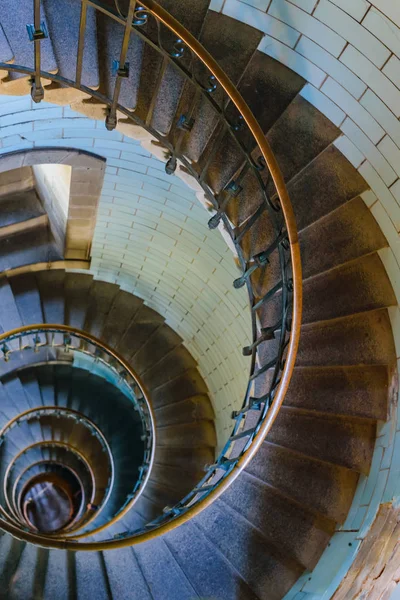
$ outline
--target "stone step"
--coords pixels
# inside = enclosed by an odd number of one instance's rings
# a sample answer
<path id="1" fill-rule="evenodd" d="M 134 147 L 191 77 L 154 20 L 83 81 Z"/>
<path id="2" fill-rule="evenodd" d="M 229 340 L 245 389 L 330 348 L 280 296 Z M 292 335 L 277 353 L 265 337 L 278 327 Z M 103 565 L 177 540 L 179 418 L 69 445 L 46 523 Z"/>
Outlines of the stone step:
<path id="1" fill-rule="evenodd" d="M 215 416 L 214 412 L 207 395 L 198 395 L 183 400 L 177 403 L 173 403 L 169 405 L 163 406 L 155 410 L 155 417 L 159 425 L 162 426 L 177 424 L 183 424 L 187 422 L 207 420 L 213 421 Z"/>
<path id="2" fill-rule="evenodd" d="M 304 304 L 303 319 L 303 324 L 322 321 L 397 305 L 396 298 L 390 281 L 382 262 L 376 252 L 360 258 L 305 280 L 303 286 L 303 292 L 306 299 Z"/>
<path id="3" fill-rule="evenodd" d="M 167 325 L 165 324 L 155 330 L 148 339 L 134 355 L 131 359 L 131 364 L 139 375 L 150 369 L 170 352 L 179 346 L 182 342 L 182 338 Z"/>
<path id="4" fill-rule="evenodd" d="M 141 374 L 145 385 L 150 389 L 151 388 L 160 386 L 168 382 L 189 370 L 197 368 L 197 363 L 188 351 L 182 346 L 180 346 L 169 352 L 165 357 Z"/>
<path id="5" fill-rule="evenodd" d="M 390 374 L 387 367 L 378 365 L 362 366 L 356 366 L 321 367 L 315 368 L 311 367 L 295 368 L 289 389 L 285 399 L 285 406 L 298 408 L 323 413 L 352 416 L 387 421 L 387 401 L 390 385 Z"/>
<path id="6" fill-rule="evenodd" d="M 141 307 L 144 301 L 123 290 L 118 290 L 111 307 L 105 319 L 100 338 L 106 343 L 112 347 L 117 347 L 119 342 L 122 338 L 129 326 L 135 315 Z"/>
<path id="7" fill-rule="evenodd" d="M 150 335 L 154 333 L 164 322 L 164 318 L 153 310 L 144 305 L 135 313 L 134 319 L 127 329 L 125 334 L 120 341 L 117 347 L 118 352 L 129 362 L 131 358 L 141 347 L 148 339 Z"/>
<path id="8" fill-rule="evenodd" d="M 287 448 L 274 444 L 267 438 L 256 455 L 246 468 L 247 472 L 263 481 L 274 488 L 279 492 L 298 503 L 308 510 L 326 517 L 340 523 L 344 522 L 352 501 L 359 477 L 356 472 L 335 464 L 320 461 L 304 454 L 297 453 Z"/>
<path id="9" fill-rule="evenodd" d="M 26 191 L 14 193 L 0 198 L 0 237 L 4 238 L 6 234 L 6 228 L 8 228 L 12 225 L 16 225 L 36 218 L 45 216 L 45 212 L 34 189 Z"/>
<path id="10" fill-rule="evenodd" d="M 183 374 L 155 388 L 151 386 L 151 397 L 154 408 L 158 408 L 171 403 L 175 403 L 190 397 L 201 394 L 207 394 L 207 388 L 197 369 L 190 369 Z"/>
<path id="11" fill-rule="evenodd" d="M 302 231 L 299 235 L 302 259 L 303 275 L 304 279 L 331 269 L 337 266 L 377 251 L 387 246 L 387 242 L 371 212 L 367 207 L 361 197 L 357 197 L 330 213 Z"/>
<path id="12" fill-rule="evenodd" d="M 76 72 L 76 61 L 70 60 L 71 56 L 77 57 L 78 51 L 79 31 L 81 14 L 81 4 L 73 0 L 42 0 L 46 14 L 49 31 L 49 37 L 51 38 L 58 69 L 58 75 L 67 79 L 75 80 Z M 99 84 L 99 76 L 98 53 L 96 29 L 96 12 L 93 6 L 88 6 L 86 14 L 86 25 L 84 41 L 84 51 L 82 65 L 82 84 L 88 87 L 97 88 Z M 52 94 L 46 90 L 46 100 L 53 101 Z"/>
<path id="13" fill-rule="evenodd" d="M 367 474 L 373 454 L 376 434 L 376 424 L 370 420 L 365 420 L 353 417 L 342 417 L 323 415 L 282 407 L 280 412 L 269 434 L 268 440 L 272 443 L 282 446 L 311 457 Z"/>
<path id="14" fill-rule="evenodd" d="M 34 189 L 35 185 L 35 181 L 32 169 L 32 167 L 22 167 L 8 171 L 0 172 L 0 200 L 12 194 L 26 192 Z"/>
<path id="15" fill-rule="evenodd" d="M 362 193 L 368 189 L 367 184 L 353 167 L 335 146 L 331 145 L 312 162 L 296 177 L 287 186 L 297 221 L 298 228 L 301 230 Z"/>
<path id="16" fill-rule="evenodd" d="M 312 570 L 317 562 L 323 548 L 328 544 L 329 540 L 335 529 L 335 522 L 315 515 L 279 494 L 275 489 L 265 484 L 259 479 L 244 472 L 221 497 L 222 502 L 221 507 L 226 503 L 245 518 L 264 535 L 267 541 L 281 549 L 284 554 L 296 560 L 306 568 Z"/>
<path id="17" fill-rule="evenodd" d="M 92 276 L 76 273 L 66 273 L 65 278 L 64 290 L 65 300 L 65 324 L 72 326 L 79 329 L 83 328 L 87 312 L 89 301 L 89 292 L 92 281 Z"/>
<path id="18" fill-rule="evenodd" d="M 160 446 L 176 447 L 183 448 L 200 448 L 205 446 L 212 447 L 216 447 L 216 437 L 214 425 L 208 421 L 196 421 L 198 422 L 159 427 L 157 431 L 158 442 Z"/>
<path id="19" fill-rule="evenodd" d="M 206 535 L 192 521 L 170 532 L 165 539 L 165 543 L 171 552 L 177 563 L 184 572 L 187 578 L 196 591 L 198 596 L 205 598 L 217 598 L 221 600 L 230 600 L 235 597 L 244 600 L 254 600 L 258 597 L 251 589 L 237 569 Z M 207 578 L 203 574 L 207 572 Z"/>
<path id="20" fill-rule="evenodd" d="M 283 557 L 283 553 L 267 543 L 265 537 L 244 517 L 232 509 L 218 500 L 195 519 L 195 523 L 213 544 L 221 552 L 254 592 L 260 600 L 280 600 L 303 572 L 303 566 L 288 556 Z"/>

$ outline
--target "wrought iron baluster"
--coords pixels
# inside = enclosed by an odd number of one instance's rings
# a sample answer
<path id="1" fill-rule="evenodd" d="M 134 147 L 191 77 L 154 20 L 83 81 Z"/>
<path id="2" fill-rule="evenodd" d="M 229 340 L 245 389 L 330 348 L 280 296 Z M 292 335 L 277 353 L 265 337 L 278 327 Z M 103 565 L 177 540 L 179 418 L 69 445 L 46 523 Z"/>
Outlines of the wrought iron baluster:
<path id="1" fill-rule="evenodd" d="M 41 22 L 40 9 L 41 0 L 34 0 L 34 21 L 33 25 L 27 25 L 28 34 L 31 40 L 34 44 L 34 75 L 31 84 L 31 97 L 35 103 L 39 103 L 44 97 L 44 90 L 41 81 L 41 40 L 42 40 L 48 37 L 47 29 L 45 23 Z"/>
<path id="2" fill-rule="evenodd" d="M 245 271 L 241 277 L 235 280 L 233 285 L 237 289 L 243 286 L 253 273 L 258 269 L 265 266 L 269 262 L 269 258 L 273 252 L 277 249 L 280 244 L 287 246 L 288 242 L 287 232 L 282 232 L 267 249 L 263 251 L 252 257 Z"/>
<path id="3" fill-rule="evenodd" d="M 220 129 L 217 135 L 212 148 L 210 151 L 205 163 L 202 168 L 199 176 L 198 177 L 198 181 L 201 183 L 205 182 L 206 177 L 211 164 L 214 158 L 227 131 L 227 126 L 223 121 L 220 125 Z"/>
<path id="4" fill-rule="evenodd" d="M 82 73 L 83 61 L 85 42 L 86 25 L 87 13 L 87 6 L 88 8 L 87 0 L 81 0 L 81 10 L 79 32 L 78 49 L 76 67 L 76 73 L 75 80 L 78 87 L 81 83 Z"/>
<path id="5" fill-rule="evenodd" d="M 283 281 L 281 280 L 262 297 L 252 308 L 254 312 L 258 310 L 261 306 L 267 302 L 277 293 L 282 289 L 283 285 Z"/>
<path id="6" fill-rule="evenodd" d="M 235 242 L 237 246 L 239 246 L 244 237 L 256 222 L 267 209 L 267 206 L 265 202 L 260 204 L 260 205 L 250 218 L 245 222 L 243 226 L 238 227 L 235 231 Z"/>
<path id="7" fill-rule="evenodd" d="M 243 188 L 241 184 L 250 167 L 250 166 L 247 162 L 241 169 L 239 175 L 235 179 L 231 179 L 225 186 L 221 193 L 217 197 L 219 208 L 216 213 L 208 222 L 208 227 L 211 229 L 215 229 L 219 224 L 222 218 L 223 213 L 225 213 L 228 205 L 230 201 L 234 198 L 238 197 Z M 219 200 L 222 195 L 222 201 Z"/>
<path id="8" fill-rule="evenodd" d="M 135 13 L 135 7 L 136 3 L 135 0 L 130 0 L 129 10 L 125 25 L 124 35 L 118 65 L 116 69 L 116 78 L 112 102 L 105 122 L 107 130 L 111 131 L 117 126 L 117 118 L 116 114 L 119 95 L 122 83 L 122 79 L 129 77 L 129 65 L 126 61 L 129 46 L 133 20 Z"/>

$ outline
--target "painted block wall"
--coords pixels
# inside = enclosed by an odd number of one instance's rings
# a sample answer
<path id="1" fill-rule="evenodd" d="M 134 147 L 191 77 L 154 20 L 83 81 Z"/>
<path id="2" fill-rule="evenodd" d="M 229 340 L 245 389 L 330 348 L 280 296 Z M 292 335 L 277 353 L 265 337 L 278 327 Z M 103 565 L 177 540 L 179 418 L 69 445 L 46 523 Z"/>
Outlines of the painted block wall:
<path id="1" fill-rule="evenodd" d="M 308 82 L 300 94 L 342 130 L 342 135 L 335 143 L 338 148 L 359 171 L 372 189 L 364 195 L 364 200 L 379 224 L 391 247 L 381 250 L 380 255 L 392 282 L 397 298 L 400 303 L 400 16 L 400 2 L 394 0 L 211 0 L 211 9 L 253 26 L 264 33 L 258 49 L 276 59 L 301 75 Z M 400 502 L 400 421 L 397 406 L 393 406 L 389 422 L 380 427 L 371 472 L 368 478 L 362 477 L 346 523 L 334 536 L 330 544 L 313 573 L 306 573 L 284 600 L 329 600 L 352 563 L 361 541 L 367 533 L 382 502 Z M 390 310 L 397 351 L 398 363 L 400 368 L 400 310 L 398 306 Z M 400 597 L 400 588 L 394 592 L 394 598 Z"/>
<path id="2" fill-rule="evenodd" d="M 218 231 L 210 231 L 207 226 L 208 214 L 191 189 L 177 177 L 166 175 L 163 164 L 135 141 L 116 131 L 109 133 L 102 122 L 90 119 L 70 109 L 47 103 L 34 104 L 29 97 L 0 96 L 0 154 L 35 147 L 66 147 L 89 150 L 108 159 L 91 254 L 92 260 L 91 270 L 96 278 L 118 283 L 123 288 L 143 298 L 147 304 L 163 315 L 170 326 L 181 335 L 187 348 L 198 362 L 199 369 L 208 386 L 215 410 L 219 447 L 225 442 L 232 429 L 231 412 L 241 406 L 248 379 L 249 359 L 242 356 L 242 347 L 248 345 L 251 326 L 247 295 L 244 289 L 234 290 L 232 282 L 239 275 L 232 253 Z"/>

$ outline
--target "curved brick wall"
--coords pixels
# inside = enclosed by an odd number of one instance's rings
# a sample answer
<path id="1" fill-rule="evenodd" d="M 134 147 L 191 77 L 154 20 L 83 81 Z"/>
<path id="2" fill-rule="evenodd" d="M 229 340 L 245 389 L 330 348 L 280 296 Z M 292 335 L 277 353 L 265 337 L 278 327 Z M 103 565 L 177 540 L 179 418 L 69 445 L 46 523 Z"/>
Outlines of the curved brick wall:
<path id="1" fill-rule="evenodd" d="M 207 383 L 216 413 L 219 446 L 225 441 L 232 427 L 231 412 L 241 405 L 248 378 L 249 361 L 242 356 L 241 347 L 248 344 L 251 327 L 246 290 L 234 290 L 232 283 L 238 273 L 232 253 L 218 231 L 211 232 L 207 226 L 208 215 L 193 191 L 177 177 L 166 175 L 163 164 L 135 141 L 116 131 L 109 133 L 102 122 L 89 119 L 69 109 L 43 102 L 36 106 L 29 97 L 0 96 L 0 154 L 40 146 L 79 148 L 89 150 L 108 159 L 92 248 L 92 270 L 97 278 L 119 283 L 124 288 L 143 298 L 147 304 L 165 316 L 167 323 L 181 335 L 186 346 L 198 362 L 200 371 Z"/>

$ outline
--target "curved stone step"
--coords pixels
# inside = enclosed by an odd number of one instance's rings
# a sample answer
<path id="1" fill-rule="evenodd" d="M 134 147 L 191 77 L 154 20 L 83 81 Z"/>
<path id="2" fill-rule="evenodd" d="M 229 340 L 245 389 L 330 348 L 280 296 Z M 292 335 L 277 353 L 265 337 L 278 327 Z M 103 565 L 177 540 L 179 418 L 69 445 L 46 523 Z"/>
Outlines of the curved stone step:
<path id="1" fill-rule="evenodd" d="M 269 441 L 296 451 L 308 456 L 339 465 L 367 474 L 373 454 L 376 434 L 376 426 L 374 422 L 353 417 L 342 417 L 323 415 L 282 407 L 280 412 L 270 432 Z"/>
<path id="2" fill-rule="evenodd" d="M 335 146 L 331 145 L 301 172 L 299 176 L 289 182 L 288 189 L 299 229 L 302 229 L 359 195 L 368 189 L 367 184 L 359 174 Z M 307 203 L 303 199 L 307 197 Z"/>
<path id="3" fill-rule="evenodd" d="M 169 425 L 182 424 L 193 421 L 208 420 L 212 422 L 215 416 L 213 409 L 209 401 L 208 395 L 197 395 L 185 399 L 179 402 L 160 407 L 154 411 L 156 420 L 159 424 L 165 426 Z"/>
<path id="4" fill-rule="evenodd" d="M 99 600 L 110 600 L 111 596 L 109 592 L 109 588 L 103 556 L 101 552 L 77 552 L 73 555 L 75 559 L 76 595 L 77 598 L 94 597 Z"/>
<path id="5" fill-rule="evenodd" d="M 140 600 L 154 600 L 151 594 L 146 580 L 133 553 L 131 548 L 126 548 L 115 552 L 103 552 L 104 561 L 109 582 L 114 596 L 121 598 L 129 598 L 133 589 Z M 123 571 L 125 577 L 120 577 Z"/>
<path id="6" fill-rule="evenodd" d="M 304 454 L 297 453 L 287 448 L 274 444 L 268 440 L 263 443 L 259 451 L 247 467 L 246 471 L 268 484 L 284 495 L 298 503 L 308 510 L 340 523 L 344 521 L 349 510 L 359 477 L 356 472 L 340 466 L 318 460 Z"/>
<path id="7" fill-rule="evenodd" d="M 132 360 L 132 356 L 137 352 L 148 339 L 150 335 L 156 331 L 164 322 L 164 318 L 154 310 L 144 305 L 142 305 L 135 315 L 132 321 L 117 346 L 117 350 L 129 361 Z"/>
<path id="8" fill-rule="evenodd" d="M 188 351 L 182 346 L 179 347 L 171 351 L 162 359 L 147 369 L 142 375 L 143 382 L 148 388 L 159 387 L 179 376 L 191 369 L 196 369 L 197 363 Z"/>
<path id="9" fill-rule="evenodd" d="M 387 310 L 382 309 L 317 323 L 312 323 L 303 327 L 301 336 L 297 361 L 298 366 L 367 365 L 391 365 L 395 355 L 393 335 Z M 325 343 L 329 339 L 329 346 Z"/>
<path id="10" fill-rule="evenodd" d="M 190 397 L 201 394 L 207 394 L 207 386 L 197 370 L 193 368 L 186 371 L 177 377 L 159 386 L 150 388 L 152 404 L 156 408 L 163 406 L 171 402 L 175 403 Z"/>
<path id="11" fill-rule="evenodd" d="M 284 554 L 296 560 L 306 568 L 312 570 L 317 562 L 321 553 L 321 549 L 327 545 L 335 529 L 335 522 L 315 515 L 307 511 L 300 505 L 290 501 L 275 490 L 258 479 L 245 472 L 221 497 L 222 503 L 226 503 L 237 512 L 242 515 L 273 545 L 281 549 Z"/>
<path id="12" fill-rule="evenodd" d="M 0 235 L 1 237 L 2 228 L 4 228 L 45 215 L 45 212 L 40 202 L 35 190 L 29 190 L 27 191 L 19 192 L 5 196 L 0 198 Z"/>
<path id="13" fill-rule="evenodd" d="M 238 597 L 242 600 L 257 600 L 257 596 L 245 581 L 238 570 L 227 558 L 194 523 L 189 522 L 169 533 L 164 542 L 177 563 L 184 572 L 186 576 L 200 597 L 216 597 L 222 600 L 231 600 Z M 154 552 L 154 547 L 162 541 L 157 540 L 148 544 L 149 548 Z"/>
<path id="14" fill-rule="evenodd" d="M 374 253 L 365 256 L 315 276 L 304 281 L 303 288 L 305 298 L 318 298 L 318 302 L 307 301 L 304 306 L 303 317 L 303 324 L 322 321 L 397 305 L 397 301 L 390 280 L 378 254 Z"/>
<path id="15" fill-rule="evenodd" d="M 63 550 L 51 550 L 49 553 L 47 568 L 45 572 L 45 578 L 43 594 L 44 600 L 51 600 L 56 597 L 60 600 L 69 600 L 71 594 L 75 593 L 74 569 L 72 567 L 74 559 L 74 555 Z"/>
<path id="16" fill-rule="evenodd" d="M 23 550 L 20 560 L 16 569 L 10 582 L 9 595 L 10 598 L 16 598 L 23 597 L 27 598 L 42 597 L 44 583 L 47 567 L 49 550 L 37 547 L 31 544 L 26 544 Z"/>
<path id="17" fill-rule="evenodd" d="M 261 600 L 280 600 L 292 586 L 303 571 L 303 567 L 296 561 L 287 556 L 284 557 L 283 553 L 267 543 L 263 535 L 243 516 L 218 500 L 196 518 L 195 523 L 222 553 Z"/>
<path id="18" fill-rule="evenodd" d="M 101 339 L 103 340 L 112 347 L 117 347 L 119 341 L 129 326 L 137 312 L 141 308 L 143 301 L 130 293 L 122 290 L 119 290 L 107 315 L 104 322 L 103 329 L 100 335 Z"/>
<path id="19" fill-rule="evenodd" d="M 161 360 L 170 352 L 182 344 L 182 338 L 164 323 L 150 335 L 148 339 L 133 356 L 131 359 L 131 363 L 137 373 L 141 374 L 150 369 Z"/>
<path id="20" fill-rule="evenodd" d="M 302 259 L 303 275 L 306 278 L 331 269 L 337 266 L 377 251 L 387 246 L 387 242 L 371 212 L 360 197 L 357 197 L 326 215 L 302 231 L 299 235 Z"/>
<path id="21" fill-rule="evenodd" d="M 2 593 L 9 595 L 10 589 L 12 582 L 12 578 L 17 568 L 24 550 L 27 545 L 26 543 L 18 540 L 7 534 L 3 534 L 0 538 L 0 569 L 2 584 Z"/>
<path id="22" fill-rule="evenodd" d="M 84 324 L 88 306 L 89 298 L 89 291 L 93 277 L 85 274 L 73 273 L 66 273 L 65 276 L 64 290 L 65 298 L 65 324 L 72 326 L 76 328 L 82 329 Z"/>
<path id="23" fill-rule="evenodd" d="M 390 382 L 389 371 L 386 366 L 375 365 L 361 366 L 353 366 L 329 367 L 313 367 L 295 368 L 289 389 L 285 399 L 285 406 L 293 407 L 325 413 L 352 416 L 386 421 L 388 408 L 387 403 Z"/>
<path id="24" fill-rule="evenodd" d="M 196 421 L 196 422 L 160 427 L 157 430 L 158 442 L 160 446 L 165 446 L 187 448 L 194 448 L 207 446 L 213 448 L 216 446 L 216 437 L 214 425 L 211 421 Z"/>

